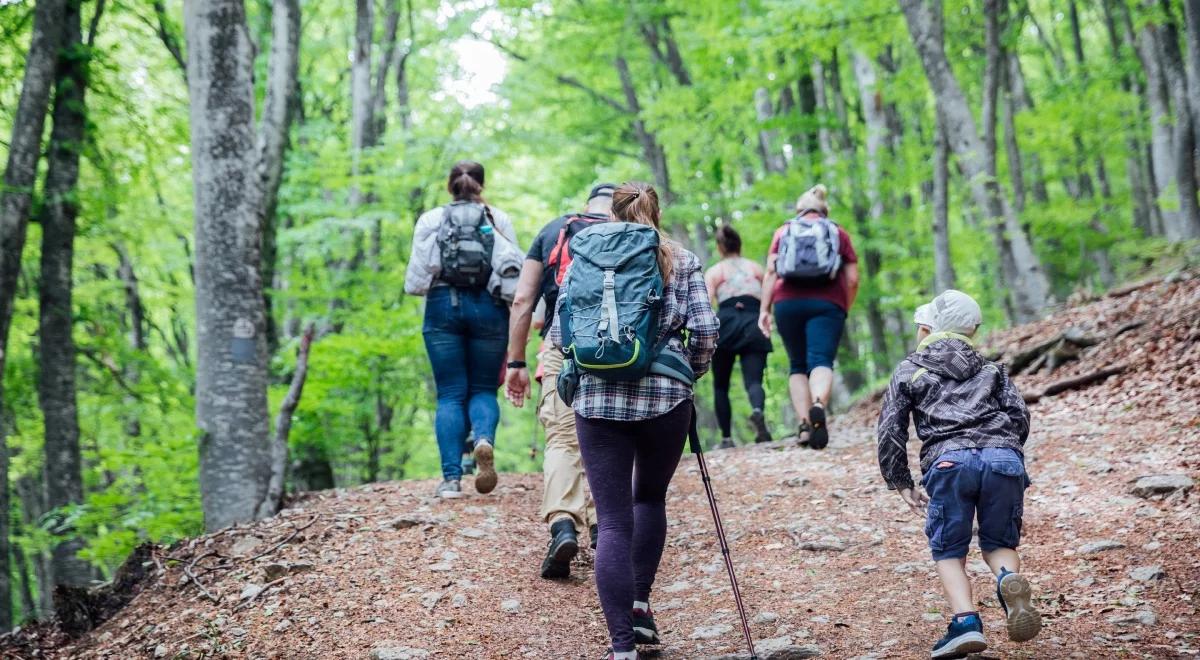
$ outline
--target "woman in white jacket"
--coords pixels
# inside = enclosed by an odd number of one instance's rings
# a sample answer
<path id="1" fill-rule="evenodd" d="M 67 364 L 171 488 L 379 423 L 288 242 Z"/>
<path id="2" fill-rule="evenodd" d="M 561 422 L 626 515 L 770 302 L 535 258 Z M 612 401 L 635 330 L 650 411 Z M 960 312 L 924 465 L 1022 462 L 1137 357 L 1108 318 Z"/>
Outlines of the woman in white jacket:
<path id="1" fill-rule="evenodd" d="M 478 162 L 460 161 L 451 170 L 447 186 L 455 202 L 426 212 L 417 221 L 406 277 L 406 292 L 427 297 L 423 334 L 437 389 L 435 428 L 444 477 L 435 494 L 445 498 L 461 498 L 461 453 L 469 432 L 474 431 L 475 487 L 480 494 L 494 490 L 497 480 L 492 449 L 499 420 L 497 397 L 506 350 L 509 312 L 502 285 L 508 275 L 507 255 L 517 251 L 512 223 L 505 213 L 486 204 L 482 197 L 485 169 Z"/>

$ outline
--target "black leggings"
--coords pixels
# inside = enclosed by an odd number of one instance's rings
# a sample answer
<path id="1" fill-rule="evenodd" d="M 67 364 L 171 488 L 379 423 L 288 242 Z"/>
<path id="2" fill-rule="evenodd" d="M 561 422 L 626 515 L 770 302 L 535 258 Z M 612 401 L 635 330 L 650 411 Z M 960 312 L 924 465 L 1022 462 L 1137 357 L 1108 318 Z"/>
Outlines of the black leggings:
<path id="1" fill-rule="evenodd" d="M 740 358 L 743 382 L 753 409 L 762 410 L 765 405 L 765 393 L 762 384 L 768 356 L 767 352 L 743 352 L 739 354 L 718 348 L 714 354 L 711 367 L 713 376 L 714 393 L 716 414 L 723 439 L 731 437 L 731 421 L 732 413 L 729 392 L 735 359 Z"/>

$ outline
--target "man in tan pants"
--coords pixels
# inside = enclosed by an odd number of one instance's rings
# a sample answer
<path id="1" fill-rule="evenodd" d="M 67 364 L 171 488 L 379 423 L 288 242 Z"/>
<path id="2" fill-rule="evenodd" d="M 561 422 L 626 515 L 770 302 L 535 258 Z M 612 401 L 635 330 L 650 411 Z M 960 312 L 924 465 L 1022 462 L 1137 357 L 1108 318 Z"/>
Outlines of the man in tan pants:
<path id="1" fill-rule="evenodd" d="M 563 355 L 554 349 L 544 348 L 539 354 L 542 370 L 542 392 L 538 407 L 538 417 L 545 429 L 546 443 L 544 458 L 544 489 L 541 515 L 550 528 L 551 540 L 541 568 L 543 578 L 564 578 L 569 576 L 570 563 L 579 550 L 578 536 L 584 527 L 588 527 L 593 548 L 596 540 L 595 511 L 588 491 L 576 434 L 574 412 L 557 394 L 556 381 L 563 364 Z M 550 327 L 561 280 L 570 261 L 568 245 L 570 238 L 583 229 L 595 223 L 608 221 L 614 184 L 600 184 L 592 189 L 584 212 L 560 217 L 545 226 L 534 241 L 523 265 L 510 315 L 508 362 L 505 380 L 506 396 L 514 406 L 521 407 L 533 392 L 525 357 L 534 308 L 539 300 L 544 300 L 546 312 L 544 328 Z"/>

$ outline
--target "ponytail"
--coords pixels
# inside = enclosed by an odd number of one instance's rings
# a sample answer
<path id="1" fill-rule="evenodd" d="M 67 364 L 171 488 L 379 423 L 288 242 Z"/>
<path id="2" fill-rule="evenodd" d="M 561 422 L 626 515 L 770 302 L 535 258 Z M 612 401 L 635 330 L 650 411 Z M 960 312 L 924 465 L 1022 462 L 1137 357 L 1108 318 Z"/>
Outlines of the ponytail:
<path id="1" fill-rule="evenodd" d="M 449 192 L 455 201 L 468 201 L 480 203 L 484 203 L 482 196 L 485 177 L 484 167 L 479 163 L 472 161 L 464 160 L 456 163 L 450 171 L 447 187 Z"/>
<path id="2" fill-rule="evenodd" d="M 664 282 L 670 282 L 673 272 L 673 251 L 669 240 L 660 225 L 661 212 L 657 192 L 650 184 L 642 182 L 626 182 L 613 192 L 612 213 L 615 219 L 654 227 L 659 236 L 658 261 Z"/>

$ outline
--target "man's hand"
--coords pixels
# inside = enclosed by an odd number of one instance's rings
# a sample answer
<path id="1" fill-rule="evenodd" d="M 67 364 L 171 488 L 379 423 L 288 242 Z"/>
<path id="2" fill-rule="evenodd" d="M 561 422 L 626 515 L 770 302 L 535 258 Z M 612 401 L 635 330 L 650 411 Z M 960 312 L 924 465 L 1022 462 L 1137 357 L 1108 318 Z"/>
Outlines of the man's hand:
<path id="1" fill-rule="evenodd" d="M 764 310 L 759 313 L 758 326 L 765 337 L 770 338 L 772 331 L 772 320 L 769 311 Z"/>
<path id="2" fill-rule="evenodd" d="M 522 408 L 526 400 L 532 398 L 532 391 L 528 369 L 524 367 L 520 368 L 507 368 L 505 379 L 505 393 L 506 397 L 511 404 L 518 408 Z"/>
<path id="3" fill-rule="evenodd" d="M 922 491 L 911 488 L 897 490 L 900 496 L 916 516 L 923 517 L 926 515 L 926 511 L 929 500 L 927 494 Z"/>

